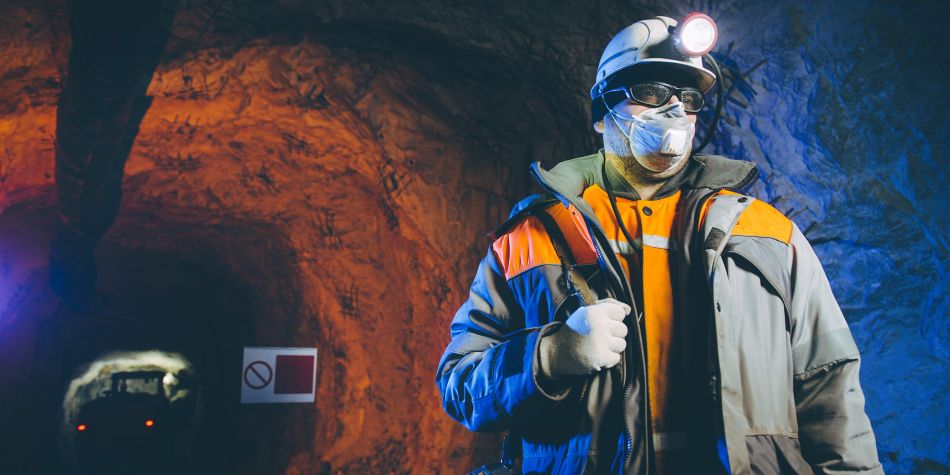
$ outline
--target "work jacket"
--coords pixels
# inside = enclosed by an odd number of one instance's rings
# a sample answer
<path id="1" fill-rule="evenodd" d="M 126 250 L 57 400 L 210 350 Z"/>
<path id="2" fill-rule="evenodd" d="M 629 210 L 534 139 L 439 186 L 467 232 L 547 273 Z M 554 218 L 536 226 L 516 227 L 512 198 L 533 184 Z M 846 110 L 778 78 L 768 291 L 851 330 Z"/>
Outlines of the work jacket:
<path id="1" fill-rule="evenodd" d="M 523 199 L 493 235 L 493 243 L 478 269 L 468 297 L 451 322 L 451 339 L 441 359 L 436 376 L 445 411 L 470 430 L 484 432 L 509 430 L 521 437 L 523 473 L 581 474 L 586 473 L 651 474 L 653 448 L 647 392 L 644 335 L 630 282 L 592 207 L 581 196 L 585 189 L 607 177 L 603 152 L 561 163 L 548 171 L 533 163 L 530 173 L 547 193 Z M 754 165 L 717 156 L 692 156 L 688 175 L 675 185 L 682 190 L 670 238 L 670 275 L 676 289 L 673 302 L 678 314 L 708 323 L 700 386 L 716 426 L 711 438 L 720 461 L 714 469 L 735 474 L 768 473 L 882 473 L 858 378 L 860 356 L 817 257 L 798 227 L 768 204 L 735 192 L 755 179 Z M 539 372 L 538 340 L 558 329 L 577 305 L 609 297 L 622 301 L 635 308 L 628 318 L 628 346 L 618 366 L 578 379 L 565 388 L 552 389 Z M 625 463 L 616 465 L 618 452 Z"/>

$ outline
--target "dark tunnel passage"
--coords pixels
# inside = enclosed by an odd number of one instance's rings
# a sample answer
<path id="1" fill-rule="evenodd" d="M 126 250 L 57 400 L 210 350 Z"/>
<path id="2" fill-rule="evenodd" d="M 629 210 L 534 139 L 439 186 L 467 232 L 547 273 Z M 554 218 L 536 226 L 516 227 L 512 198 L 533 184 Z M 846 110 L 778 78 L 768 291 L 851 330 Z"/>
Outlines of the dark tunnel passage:
<path id="1" fill-rule="evenodd" d="M 153 229 L 163 229 L 162 246 L 130 248 L 127 244 L 148 238 L 134 235 L 142 230 L 140 225 L 131 226 L 137 231 L 123 231 L 121 225 L 98 247 L 100 306 L 81 315 L 62 305 L 46 316 L 40 304 L 48 291 L 41 286 L 23 285 L 17 312 L 43 322 L 36 328 L 35 349 L 28 363 L 19 369 L 27 377 L 5 394 L 5 406 L 18 408 L 11 416 L 12 427 L 29 428 L 22 437 L 11 441 L 22 465 L 5 464 L 6 468 L 32 473 L 110 473 L 107 468 L 126 468 L 113 473 L 259 473 L 274 465 L 285 465 L 291 456 L 312 441 L 313 428 L 305 424 L 300 414 L 305 408 L 278 411 L 264 407 L 241 411 L 238 398 L 241 361 L 234 357 L 243 347 L 262 342 L 286 342 L 286 336 L 294 333 L 292 318 L 300 304 L 294 289 L 300 289 L 290 265 L 280 259 L 292 254 L 277 237 L 250 223 L 229 223 L 209 229 L 184 222 L 152 222 Z M 103 390 L 74 401 L 64 400 L 73 379 L 79 377 L 91 362 L 118 359 L 114 354 L 152 353 L 158 351 L 182 356 L 194 376 L 194 385 L 200 395 L 192 425 L 178 432 L 192 457 L 177 457 L 162 449 L 162 444 L 152 443 L 154 454 L 140 466 L 128 465 L 122 455 L 129 448 L 114 450 L 114 466 L 102 457 L 94 470 L 82 470 L 67 442 L 55 450 L 58 432 L 65 424 L 65 439 L 75 438 L 75 427 L 82 422 L 86 434 L 93 432 L 92 423 L 74 417 L 79 407 L 103 396 Z M 0 217 L 0 228 L 6 232 L 17 229 L 18 243 L 5 242 L 4 250 L 20 249 L 30 240 L 49 241 L 51 223 L 49 211 L 31 208 L 27 214 L 12 210 Z M 56 407 L 75 405 L 72 418 Z M 259 232 L 238 235 L 232 231 L 257 227 Z M 287 428 L 294 428 L 295 438 L 286 439 L 281 436 Z M 240 263 L 270 262 L 241 270 Z M 241 272 L 253 272 L 253 286 Z M 147 466 L 164 467 L 165 471 L 145 471 Z M 142 369 L 126 365 L 127 370 Z"/>

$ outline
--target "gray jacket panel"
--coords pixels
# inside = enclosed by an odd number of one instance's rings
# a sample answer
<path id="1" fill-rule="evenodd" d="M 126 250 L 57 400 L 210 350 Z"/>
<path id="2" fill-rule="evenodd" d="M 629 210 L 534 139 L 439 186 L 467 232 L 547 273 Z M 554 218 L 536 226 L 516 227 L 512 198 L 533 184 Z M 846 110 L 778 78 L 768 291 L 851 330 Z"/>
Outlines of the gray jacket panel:
<path id="1" fill-rule="evenodd" d="M 704 263 L 712 290 L 717 331 L 724 426 L 731 467 L 734 474 L 761 473 L 752 469 L 762 463 L 749 451 L 762 446 L 761 441 L 751 442 L 749 438 L 766 436 L 800 439 L 801 455 L 816 473 L 882 473 L 871 425 L 864 411 L 864 398 L 858 378 L 859 353 L 818 258 L 798 227 L 793 223 L 789 244 L 767 237 L 732 236 L 731 231 L 743 210 L 752 203 L 753 197 L 719 195 L 711 205 L 704 224 Z M 781 452 L 781 444 L 775 444 L 776 453 Z"/>

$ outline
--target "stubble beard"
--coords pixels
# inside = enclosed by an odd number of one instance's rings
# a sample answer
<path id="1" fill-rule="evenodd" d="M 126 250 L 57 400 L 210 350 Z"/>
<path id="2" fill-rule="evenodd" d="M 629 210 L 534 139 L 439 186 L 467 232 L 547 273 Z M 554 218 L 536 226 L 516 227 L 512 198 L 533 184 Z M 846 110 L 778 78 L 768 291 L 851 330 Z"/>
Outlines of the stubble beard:
<path id="1" fill-rule="evenodd" d="M 629 180 L 635 180 L 640 183 L 653 184 L 664 181 L 677 173 L 684 163 L 680 163 L 666 170 L 659 172 L 652 171 L 639 163 L 633 153 L 630 142 L 621 130 L 614 118 L 607 116 L 604 123 L 605 127 L 603 137 L 605 150 L 608 154 L 608 160 Z M 686 162 L 685 158 L 680 162 Z"/>

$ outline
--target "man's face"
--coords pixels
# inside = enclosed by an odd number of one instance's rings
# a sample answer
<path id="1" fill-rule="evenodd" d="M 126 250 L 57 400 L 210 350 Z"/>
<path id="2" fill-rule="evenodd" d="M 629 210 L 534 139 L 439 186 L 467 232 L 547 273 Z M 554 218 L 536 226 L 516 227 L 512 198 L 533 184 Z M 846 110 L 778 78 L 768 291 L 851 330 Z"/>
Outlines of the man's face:
<path id="1" fill-rule="evenodd" d="M 660 172 L 650 170 L 642 166 L 635 158 L 630 144 L 620 127 L 629 125 L 621 119 L 621 125 L 612 117 L 608 114 L 602 121 L 595 124 L 595 130 L 603 134 L 604 150 L 615 155 L 622 161 L 626 172 L 647 180 L 662 180 L 668 178 L 678 172 L 687 161 L 683 160 L 676 166 Z M 652 108 L 626 99 L 612 109 L 622 116 L 634 116 Z M 668 101 L 660 106 L 679 103 L 680 99 L 672 94 Z M 687 112 L 688 121 L 695 125 L 697 118 L 696 113 Z"/>

